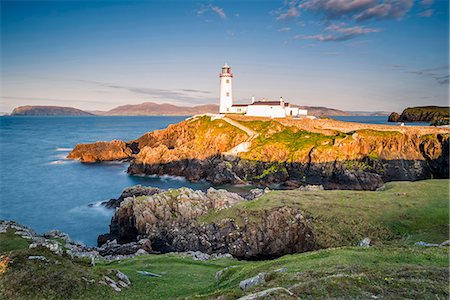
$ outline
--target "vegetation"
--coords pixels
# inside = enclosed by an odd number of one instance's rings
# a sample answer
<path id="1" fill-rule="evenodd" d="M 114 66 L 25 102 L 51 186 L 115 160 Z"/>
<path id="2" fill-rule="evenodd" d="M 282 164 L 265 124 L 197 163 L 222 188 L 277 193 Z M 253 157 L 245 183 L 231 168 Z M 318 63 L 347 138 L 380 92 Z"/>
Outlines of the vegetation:
<path id="1" fill-rule="evenodd" d="M 56 256 L 44 248 L 27 249 L 28 242 L 10 231 L 0 234 L 1 255 L 11 260 L 6 266 L 6 272 L 0 275 L 0 298 L 11 299 L 207 299 L 215 298 L 230 299 L 273 287 L 287 287 L 295 296 L 304 299 L 347 298 L 385 298 L 448 299 L 449 246 L 427 248 L 414 245 L 417 241 L 435 242 L 439 243 L 448 239 L 449 230 L 448 225 L 448 180 L 429 180 L 417 182 L 399 182 L 386 184 L 383 191 L 370 192 L 366 191 L 274 191 L 256 200 L 240 204 L 235 207 L 211 214 L 200 221 L 212 221 L 220 217 L 239 218 L 239 210 L 260 210 L 283 205 L 295 206 L 301 208 L 314 226 L 314 234 L 323 247 L 333 247 L 313 252 L 288 255 L 273 260 L 259 261 L 240 261 L 233 259 L 222 259 L 206 261 L 195 261 L 190 257 L 177 254 L 147 255 L 111 262 L 97 262 L 95 268 L 85 261 L 64 256 Z M 130 278 L 132 285 L 118 293 L 108 286 L 97 283 L 106 275 L 111 276 L 115 270 L 120 270 Z M 262 272 L 268 272 L 287 267 L 287 272 L 271 273 L 266 277 L 266 283 L 244 292 L 239 289 L 239 282 Z M 367 235 L 375 244 L 369 248 L 351 246 Z M 146 271 L 162 275 L 161 277 L 149 277 L 141 275 L 136 271 Z M 46 261 L 27 259 L 31 255 L 45 255 Z M 289 297 L 278 295 L 275 299 L 289 299 Z"/>
<path id="2" fill-rule="evenodd" d="M 210 213 L 202 217 L 200 221 L 213 222 L 223 218 L 232 218 L 241 223 L 245 221 L 240 219 L 240 211 L 262 210 L 282 206 L 299 207 L 311 221 L 315 237 L 322 248 L 355 245 L 363 238 L 368 236 L 376 243 L 386 243 L 401 240 L 410 243 L 422 240 L 429 242 L 441 242 L 448 239 L 449 231 L 448 222 L 449 218 L 448 203 L 448 197 L 449 191 L 448 180 L 428 180 L 415 182 L 393 182 L 385 184 L 383 190 L 377 191 L 349 191 L 337 190 L 304 192 L 296 190 L 274 191 L 253 201 L 240 203 L 228 209 Z"/>

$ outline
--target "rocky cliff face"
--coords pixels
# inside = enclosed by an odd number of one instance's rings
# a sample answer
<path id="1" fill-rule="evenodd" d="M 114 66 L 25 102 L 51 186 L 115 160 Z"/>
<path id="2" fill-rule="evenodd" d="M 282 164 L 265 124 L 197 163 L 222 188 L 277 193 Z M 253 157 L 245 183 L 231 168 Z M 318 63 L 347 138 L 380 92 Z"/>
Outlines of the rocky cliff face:
<path id="1" fill-rule="evenodd" d="M 128 172 L 132 174 L 165 174 L 183 176 L 192 181 L 204 179 L 216 184 L 248 182 L 261 185 L 269 185 L 280 184 L 291 189 L 306 184 L 321 184 L 327 189 L 375 189 L 387 181 L 398 180 L 416 180 L 434 177 L 441 178 L 448 178 L 449 168 L 448 152 L 449 142 L 449 133 L 442 129 L 425 131 L 409 128 L 405 132 L 362 129 L 343 132 L 332 129 L 303 129 L 301 123 L 292 125 L 271 120 L 247 121 L 238 120 L 241 125 L 258 134 L 251 137 L 244 131 L 221 119 L 212 120 L 208 117 L 201 117 L 170 126 L 166 129 L 148 133 L 138 139 L 127 143 L 118 141 L 78 145 L 68 157 L 86 162 L 131 158 L 131 163 Z M 249 145 L 247 151 L 231 155 L 229 150 L 246 141 Z"/>
<path id="2" fill-rule="evenodd" d="M 150 240 L 152 251 L 167 252 L 199 251 L 210 254 L 215 253 L 228 253 L 238 258 L 254 259 L 280 256 L 284 254 L 307 251 L 317 249 L 312 232 L 301 211 L 295 208 L 287 207 L 279 207 L 255 211 L 241 210 L 231 218 L 223 218 L 215 222 L 208 222 L 208 215 L 223 210 L 247 200 L 236 194 L 221 190 L 210 189 L 205 193 L 184 188 L 164 192 L 149 196 L 127 198 L 123 201 L 113 217 L 111 225 L 111 239 L 116 237 L 119 243 L 126 243 L 144 237 Z"/>
<path id="3" fill-rule="evenodd" d="M 442 119 L 447 119 L 448 121 L 449 115 L 449 107 L 426 106 L 422 107 L 418 107 L 406 108 L 400 115 L 395 112 L 391 113 L 388 119 L 389 122 L 435 122 Z"/>

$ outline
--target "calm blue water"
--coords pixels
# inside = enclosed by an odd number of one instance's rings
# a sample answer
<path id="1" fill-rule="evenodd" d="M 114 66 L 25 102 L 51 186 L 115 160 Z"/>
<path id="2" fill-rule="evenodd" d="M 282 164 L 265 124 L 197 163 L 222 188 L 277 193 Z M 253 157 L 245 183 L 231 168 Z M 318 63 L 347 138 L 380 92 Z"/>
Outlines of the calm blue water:
<path id="1" fill-rule="evenodd" d="M 128 163 L 111 163 L 83 164 L 76 161 L 69 161 L 64 159 L 73 147 L 79 143 L 88 143 L 98 141 L 108 141 L 113 139 L 128 140 L 134 139 L 149 131 L 165 128 L 170 124 L 177 123 L 185 119 L 185 117 L 0 117 L 0 219 L 11 219 L 31 227 L 41 233 L 51 229 L 58 229 L 68 233 L 75 239 L 90 245 L 95 245 L 98 234 L 107 232 L 110 219 L 113 211 L 99 206 L 92 208 L 87 205 L 113 198 L 117 198 L 125 187 L 139 184 L 167 189 L 185 186 L 197 189 L 205 189 L 210 186 L 206 183 L 190 183 L 181 178 L 166 177 L 158 178 L 129 176 L 126 172 Z M 381 124 L 393 124 L 386 122 L 387 117 L 335 117 L 339 120 Z"/>
<path id="2" fill-rule="evenodd" d="M 0 117 L 0 219 L 11 219 L 33 228 L 40 233 L 52 229 L 58 229 L 70 234 L 73 239 L 95 246 L 97 235 L 109 231 L 108 225 L 113 211 L 102 207 L 90 208 L 88 204 L 118 197 L 124 188 L 132 185 L 139 184 L 163 188 L 173 188 L 185 186 L 203 190 L 209 186 L 205 183 L 190 183 L 180 178 L 154 178 L 130 176 L 126 174 L 127 164 L 118 163 L 84 164 L 74 161 L 68 161 L 64 159 L 69 152 L 76 144 L 115 139 L 128 140 L 134 139 L 149 131 L 165 128 L 170 124 L 182 121 L 187 117 Z"/>
<path id="3" fill-rule="evenodd" d="M 331 118 L 338 120 L 348 122 L 353 122 L 364 123 L 373 124 L 394 125 L 400 125 L 401 123 L 390 122 L 386 121 L 388 120 L 388 116 L 334 116 Z M 405 126 L 428 126 L 431 124 L 428 122 L 416 122 L 412 123 L 404 123 Z"/>

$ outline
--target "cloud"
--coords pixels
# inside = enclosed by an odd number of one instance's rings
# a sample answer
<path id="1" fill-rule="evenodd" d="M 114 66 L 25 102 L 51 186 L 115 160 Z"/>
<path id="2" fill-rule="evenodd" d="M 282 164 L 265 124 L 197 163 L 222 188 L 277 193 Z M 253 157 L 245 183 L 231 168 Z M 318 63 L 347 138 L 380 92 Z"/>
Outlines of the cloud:
<path id="1" fill-rule="evenodd" d="M 433 15 L 434 11 L 433 9 L 429 9 L 425 10 L 423 12 L 419 13 L 419 16 L 424 17 L 431 17 Z"/>
<path id="2" fill-rule="evenodd" d="M 227 16 L 223 8 L 210 4 L 206 5 L 202 5 L 197 11 L 197 15 L 202 15 L 208 12 L 211 12 L 215 14 L 221 18 L 221 19 L 226 20 L 227 18 Z"/>
<path id="3" fill-rule="evenodd" d="M 143 87 L 136 87 L 103 82 L 87 80 L 77 80 L 77 81 L 91 84 L 103 87 L 114 89 L 125 90 L 137 94 L 150 96 L 164 99 L 165 100 L 170 100 L 183 102 L 196 103 L 203 103 L 206 101 L 213 100 L 210 98 L 205 98 L 205 95 L 209 95 L 213 92 L 194 89 L 177 89 L 173 90 L 165 89 L 159 89 Z"/>
<path id="4" fill-rule="evenodd" d="M 285 20 L 293 18 L 298 17 L 300 14 L 299 10 L 295 7 L 291 6 L 288 10 L 284 12 L 279 14 L 276 19 L 279 20 Z"/>
<path id="5" fill-rule="evenodd" d="M 390 19 L 399 19 L 403 17 L 412 7 L 415 1 L 411 0 L 399 0 L 395 1 L 393 0 L 389 0 L 369 8 L 355 15 L 354 19 L 358 21 L 369 20 L 373 19 L 377 20 Z"/>
<path id="6" fill-rule="evenodd" d="M 315 40 L 323 42 L 327 42 L 334 41 L 336 42 L 345 41 L 364 35 L 370 33 L 378 32 L 381 30 L 374 28 L 368 28 L 360 26 L 345 27 L 345 24 L 332 24 L 325 28 L 328 33 L 324 34 L 310 35 L 296 35 L 293 39 Z"/>
<path id="7" fill-rule="evenodd" d="M 400 65 L 395 65 L 393 66 L 395 69 L 402 70 L 406 73 L 413 74 L 430 78 L 434 79 L 438 83 L 442 85 L 448 85 L 449 83 L 449 71 L 448 71 L 450 66 L 447 64 L 448 65 L 444 65 L 432 68 L 415 70 L 408 70 L 406 66 Z"/>
<path id="8" fill-rule="evenodd" d="M 280 32 L 287 32 L 291 30 L 291 28 L 289 27 L 284 27 L 277 30 Z"/>
<path id="9" fill-rule="evenodd" d="M 294 0 L 289 2 L 277 11 L 277 20 L 284 20 L 300 16 L 302 12 L 311 12 L 325 17 L 326 20 L 334 20 L 348 18 L 346 19 L 357 21 L 393 19 L 399 19 L 409 12 L 414 4 L 414 0 L 333 0 Z"/>

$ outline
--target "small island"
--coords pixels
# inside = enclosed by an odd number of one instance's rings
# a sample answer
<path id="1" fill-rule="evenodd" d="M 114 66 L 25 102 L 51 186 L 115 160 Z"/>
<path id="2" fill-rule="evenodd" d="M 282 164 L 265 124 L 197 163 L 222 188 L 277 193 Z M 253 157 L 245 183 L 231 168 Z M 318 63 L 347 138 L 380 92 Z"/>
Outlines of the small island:
<path id="1" fill-rule="evenodd" d="M 449 107 L 429 106 L 422 106 L 420 107 L 412 107 L 404 109 L 401 114 L 394 112 L 389 115 L 388 122 L 430 122 L 434 125 L 449 125 Z"/>
<path id="2" fill-rule="evenodd" d="M 11 116 L 93 116 L 93 114 L 82 110 L 71 107 L 51 106 L 19 106 L 12 111 Z"/>

